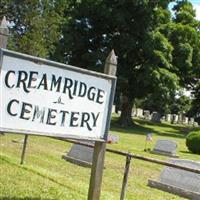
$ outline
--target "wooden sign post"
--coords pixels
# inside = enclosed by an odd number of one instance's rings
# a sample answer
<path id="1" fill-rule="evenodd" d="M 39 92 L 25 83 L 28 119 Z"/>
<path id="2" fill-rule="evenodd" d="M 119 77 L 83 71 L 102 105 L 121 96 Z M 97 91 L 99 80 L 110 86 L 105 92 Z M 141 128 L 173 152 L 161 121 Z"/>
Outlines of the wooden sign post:
<path id="1" fill-rule="evenodd" d="M 99 200 L 100 198 L 101 187 L 103 172 L 104 164 L 104 160 L 106 147 L 106 143 L 104 142 L 100 142 L 96 141 L 95 144 L 93 156 L 93 163 L 92 167 L 91 172 L 90 184 L 88 194 L 88 200 Z M 106 60 L 105 68 L 104 69 L 104 73 L 115 76 L 116 75 L 117 65 L 117 60 L 114 51 L 112 50 L 110 54 Z M 110 123 L 110 117 L 108 122 L 107 120 L 106 130 L 104 131 L 108 132 L 109 131 Z M 115 86 L 114 85 L 112 89 L 114 93 L 115 87 Z M 111 102 L 110 103 L 112 107 L 113 100 L 113 98 Z M 112 113 L 107 114 L 110 116 L 111 114 Z M 111 111 L 112 110 L 108 111 L 111 112 Z"/>

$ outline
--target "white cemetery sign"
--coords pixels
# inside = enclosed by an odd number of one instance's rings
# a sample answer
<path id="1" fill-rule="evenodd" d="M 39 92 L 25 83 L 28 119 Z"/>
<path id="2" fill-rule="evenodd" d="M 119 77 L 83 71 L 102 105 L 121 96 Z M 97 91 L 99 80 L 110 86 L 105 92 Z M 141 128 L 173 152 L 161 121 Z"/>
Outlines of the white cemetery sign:
<path id="1" fill-rule="evenodd" d="M 1 50 L 0 81 L 0 90 L 1 94 L 0 98 L 0 131 L 30 134 L 44 135 L 70 138 L 96 140 L 106 140 L 114 93 L 115 89 L 116 77 L 90 71 L 71 66 L 50 61 L 6 50 Z"/>

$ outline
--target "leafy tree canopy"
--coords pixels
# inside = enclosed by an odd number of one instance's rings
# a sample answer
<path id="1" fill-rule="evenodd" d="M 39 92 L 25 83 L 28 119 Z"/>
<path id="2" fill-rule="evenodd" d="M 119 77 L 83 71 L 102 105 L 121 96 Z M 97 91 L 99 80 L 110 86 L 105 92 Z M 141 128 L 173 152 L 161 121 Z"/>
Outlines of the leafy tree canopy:
<path id="1" fill-rule="evenodd" d="M 60 28 L 62 21 L 62 17 L 66 2 L 65 0 L 60 0 L 56 1 L 50 0 L 5 0 L 1 1 L 1 6 L 0 17 L 6 16 L 10 23 L 10 27 L 9 48 L 17 51 L 37 56 L 43 57 L 47 57 L 54 52 L 55 48 L 54 44 L 60 37 Z"/>

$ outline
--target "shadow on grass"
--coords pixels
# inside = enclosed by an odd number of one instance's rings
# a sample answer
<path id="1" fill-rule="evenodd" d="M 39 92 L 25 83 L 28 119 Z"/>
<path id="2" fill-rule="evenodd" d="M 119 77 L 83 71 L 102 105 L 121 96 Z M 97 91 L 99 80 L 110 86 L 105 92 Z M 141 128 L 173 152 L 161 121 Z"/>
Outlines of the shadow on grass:
<path id="1" fill-rule="evenodd" d="M 1 200 L 57 200 L 55 199 L 51 199 L 43 198 L 35 197 L 37 198 L 27 197 L 20 198 L 18 197 L 0 197 Z"/>
<path id="2" fill-rule="evenodd" d="M 185 132 L 185 127 L 181 126 L 170 125 L 162 123 L 155 123 L 143 120 L 138 119 L 134 119 L 134 122 L 136 122 L 133 127 L 127 127 L 123 128 L 118 124 L 117 123 L 117 118 L 116 118 L 112 121 L 111 126 L 111 131 L 122 132 L 125 134 L 134 134 L 145 135 L 148 133 L 155 133 L 156 135 L 163 136 L 178 138 L 185 138 L 186 133 Z M 163 128 L 168 128 L 176 130 L 174 131 L 164 130 L 164 132 L 161 132 L 153 128 L 154 125 Z M 145 125 L 151 126 L 153 127 L 144 127 Z"/>
<path id="3" fill-rule="evenodd" d="M 17 164 L 13 162 L 8 159 L 5 158 L 7 157 L 0 157 L 0 160 L 2 160 L 8 163 L 9 164 L 13 165 L 21 169 L 25 170 L 29 172 L 37 175 L 43 178 L 47 179 L 52 182 L 62 187 L 67 188 L 71 190 L 73 190 L 73 188 L 59 182 L 53 178 L 39 172 L 31 168 L 25 167 L 27 166 Z M 12 198 L 8 197 L 4 197 L 6 198 L 2 200 L 26 200 L 26 199 L 29 200 L 29 199 L 32 200 L 57 200 L 55 199 L 50 199 L 32 198 L 32 199 L 28 197 L 29 198 L 22 198 L 22 199 L 14 197 Z M 0 198 L 0 199 L 1 200 L 3 199 Z"/>
<path id="4" fill-rule="evenodd" d="M 199 154 L 195 154 L 190 151 L 178 151 L 181 153 L 194 155 L 198 155 Z"/>

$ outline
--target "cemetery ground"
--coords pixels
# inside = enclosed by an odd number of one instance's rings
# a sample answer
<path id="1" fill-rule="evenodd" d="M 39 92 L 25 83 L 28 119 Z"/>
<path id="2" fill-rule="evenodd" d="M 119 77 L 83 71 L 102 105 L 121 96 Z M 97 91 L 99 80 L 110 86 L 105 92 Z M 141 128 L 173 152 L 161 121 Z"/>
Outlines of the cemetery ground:
<path id="1" fill-rule="evenodd" d="M 20 159 L 22 148 L 24 135 L 7 134 L 4 136 L 0 136 L 0 199 L 3 200 L 73 200 L 80 200 L 87 199 L 90 175 L 90 169 L 73 164 L 61 159 L 62 155 L 69 151 L 72 144 L 70 143 L 46 137 L 36 136 L 29 136 L 27 147 L 26 156 L 24 165 L 20 165 Z M 136 126 L 133 128 L 124 129 L 117 126 L 115 122 L 116 118 L 113 118 L 110 134 L 119 135 L 119 144 L 108 144 L 107 147 L 149 157 L 168 161 L 169 157 L 152 154 L 144 151 L 146 134 L 150 132 L 153 133 L 153 142 L 149 142 L 147 147 L 152 149 L 157 139 L 169 139 L 178 142 L 178 149 L 177 153 L 181 159 L 188 159 L 196 161 L 200 161 L 200 156 L 190 153 L 185 145 L 185 133 L 188 128 L 180 125 L 173 125 L 165 123 L 159 124 L 152 123 L 137 119 L 135 119 Z M 129 174 L 128 185 L 126 193 L 126 199 L 131 200 L 160 200 L 183 199 L 183 198 L 147 186 L 148 179 L 157 179 L 164 166 L 139 160 L 131 159 L 131 169 Z M 105 158 L 105 167 L 103 177 L 101 196 L 101 200 L 115 200 L 119 199 L 120 195 L 126 157 L 107 152 Z"/>

